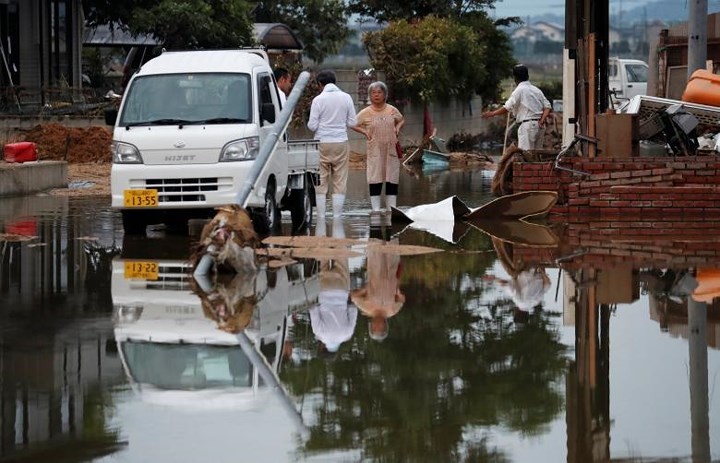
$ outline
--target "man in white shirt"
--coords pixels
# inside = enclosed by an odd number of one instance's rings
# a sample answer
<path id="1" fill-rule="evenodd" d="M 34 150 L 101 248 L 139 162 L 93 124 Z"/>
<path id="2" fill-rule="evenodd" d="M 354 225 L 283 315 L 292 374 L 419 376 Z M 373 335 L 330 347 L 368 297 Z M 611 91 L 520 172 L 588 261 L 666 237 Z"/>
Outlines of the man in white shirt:
<path id="1" fill-rule="evenodd" d="M 518 131 L 518 147 L 523 150 L 533 150 L 542 149 L 545 131 L 545 123 L 551 108 L 550 103 L 539 88 L 529 83 L 529 73 L 527 67 L 523 65 L 516 65 L 512 71 L 516 87 L 504 105 L 496 110 L 484 112 L 481 117 L 488 118 L 509 113 L 513 113 L 519 126 Z"/>
<path id="2" fill-rule="evenodd" d="M 329 70 L 323 70 L 318 73 L 316 79 L 321 87 L 322 91 L 312 102 L 307 126 L 319 141 L 320 163 L 320 181 L 316 188 L 316 207 L 318 219 L 324 219 L 326 208 L 325 203 L 328 192 L 332 189 L 333 215 L 339 217 L 343 209 L 345 198 L 349 164 L 349 148 L 347 128 L 357 125 L 355 106 L 350 95 L 337 88 L 335 73 Z"/>

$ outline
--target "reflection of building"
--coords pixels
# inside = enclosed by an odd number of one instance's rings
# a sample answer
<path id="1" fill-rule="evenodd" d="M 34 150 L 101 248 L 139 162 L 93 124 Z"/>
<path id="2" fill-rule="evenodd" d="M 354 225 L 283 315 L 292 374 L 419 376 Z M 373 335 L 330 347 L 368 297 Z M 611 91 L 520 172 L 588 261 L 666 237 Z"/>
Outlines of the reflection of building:
<path id="1" fill-rule="evenodd" d="M 32 326 L 27 329 L 20 329 L 11 336 L 4 337 L 1 355 L 0 372 L 2 376 L 0 406 L 2 413 L 0 436 L 2 442 L 0 457 L 6 457 L 39 445 L 62 441 L 61 437 L 72 437 L 80 441 L 87 437 L 82 434 L 88 420 L 101 425 L 105 412 L 95 404 L 101 399 L 91 397 L 101 383 L 119 383 L 123 381 L 122 369 L 112 343 L 112 326 L 109 317 L 100 322 L 84 323 L 71 323 L 53 334 L 39 333 Z"/>
<path id="2" fill-rule="evenodd" d="M 84 225 L 80 219 L 67 226 L 62 219 L 68 215 L 69 206 L 67 197 L 51 196 L 34 196 L 29 197 L 4 198 L 0 203 L 0 223 L 4 224 L 0 232 L 11 230 L 15 226 L 23 226 L 23 234 L 36 235 L 38 239 L 32 242 L 8 242 L 0 258 L 0 287 L 8 307 L 32 307 L 34 302 L 55 294 L 67 293 L 67 298 L 72 300 L 87 297 L 80 289 L 90 280 L 100 277 L 100 272 L 94 272 L 92 268 L 92 260 L 85 248 L 94 248 L 94 242 L 78 239 L 87 235 L 83 229 Z M 90 291 L 97 290 L 101 282 L 97 281 Z"/>
<path id="3" fill-rule="evenodd" d="M 690 337 L 688 322 L 688 303 L 686 298 L 682 299 L 672 298 L 666 295 L 649 294 L 649 307 L 651 319 L 659 323 L 661 330 L 668 332 L 671 336 L 688 340 Z M 720 349 L 720 301 L 716 300 L 707 306 L 707 346 L 716 349 Z"/>
<path id="4" fill-rule="evenodd" d="M 617 418 L 611 408 L 611 377 L 610 353 L 611 314 L 630 309 L 625 306 L 638 300 L 641 292 L 647 294 L 651 318 L 673 336 L 682 337 L 687 344 L 687 382 L 689 405 L 687 412 L 689 416 L 690 452 L 694 461 L 710 461 L 711 451 L 708 346 L 717 349 L 720 338 L 720 300 L 700 303 L 687 295 L 694 293 L 698 299 L 709 300 L 715 292 L 720 256 L 716 240 L 718 224 L 709 220 L 703 221 L 624 222 L 600 217 L 590 222 L 566 223 L 558 248 L 535 248 L 514 246 L 513 257 L 529 265 L 560 266 L 564 275 L 564 323 L 575 328 L 575 359 L 567 379 L 567 461 L 571 463 L 631 461 L 612 457 L 614 443 L 618 442 L 610 423 Z M 644 350 L 642 337 L 624 327 L 624 348 Z M 660 378 L 652 377 L 644 379 L 654 385 Z M 652 454 L 660 459 L 666 459 L 661 455 Z"/>

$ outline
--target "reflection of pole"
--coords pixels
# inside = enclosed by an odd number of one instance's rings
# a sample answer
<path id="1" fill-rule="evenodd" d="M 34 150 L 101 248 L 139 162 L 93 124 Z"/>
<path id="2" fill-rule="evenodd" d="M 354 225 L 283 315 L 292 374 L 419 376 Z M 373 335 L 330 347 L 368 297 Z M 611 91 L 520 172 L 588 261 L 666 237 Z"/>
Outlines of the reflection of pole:
<path id="1" fill-rule="evenodd" d="M 295 424 L 301 435 L 305 439 L 309 439 L 310 430 L 303 424 L 302 417 L 290 399 L 287 392 L 280 382 L 277 376 L 266 360 L 255 348 L 254 344 L 243 330 L 236 336 L 244 353 L 265 383 L 272 391 Z M 282 346 L 277 347 L 282 349 Z"/>
<path id="2" fill-rule="evenodd" d="M 708 387 L 708 362 L 706 333 L 707 329 L 707 307 L 706 303 L 694 301 L 692 297 L 688 297 L 689 356 L 689 368 L 691 419 L 691 439 L 692 461 L 698 463 L 711 461 L 711 457 L 709 437 L 709 410 Z"/>

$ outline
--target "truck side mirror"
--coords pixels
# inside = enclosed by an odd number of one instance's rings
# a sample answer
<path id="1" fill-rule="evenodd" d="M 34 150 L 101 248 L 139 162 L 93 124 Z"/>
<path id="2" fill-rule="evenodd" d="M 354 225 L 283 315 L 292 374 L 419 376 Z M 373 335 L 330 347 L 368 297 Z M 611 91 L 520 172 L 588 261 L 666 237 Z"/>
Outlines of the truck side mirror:
<path id="1" fill-rule="evenodd" d="M 114 126 L 116 122 L 118 114 L 118 110 L 115 108 L 109 108 L 111 109 L 106 109 L 104 113 L 104 118 L 106 125 Z"/>
<path id="2" fill-rule="evenodd" d="M 273 103 L 269 102 L 267 103 L 263 103 L 261 109 L 261 119 L 267 121 L 272 124 L 274 124 L 276 115 L 275 114 L 275 107 Z"/>

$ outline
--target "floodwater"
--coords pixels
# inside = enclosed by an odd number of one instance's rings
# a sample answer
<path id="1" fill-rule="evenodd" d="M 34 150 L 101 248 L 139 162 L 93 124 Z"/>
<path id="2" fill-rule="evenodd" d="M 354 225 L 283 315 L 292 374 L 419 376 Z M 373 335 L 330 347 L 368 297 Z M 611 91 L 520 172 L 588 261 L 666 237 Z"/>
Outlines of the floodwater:
<path id="1" fill-rule="evenodd" d="M 31 242 L 0 242 L 0 461 L 192 462 L 378 461 L 427 462 L 501 462 L 720 461 L 720 305 L 711 298 L 719 284 L 716 234 L 711 226 L 702 238 L 651 238 L 628 233 L 598 239 L 603 223 L 552 226 L 496 224 L 483 230 L 460 224 L 445 234 L 370 222 L 363 172 L 352 172 L 344 216 L 308 233 L 357 239 L 350 251 L 319 260 L 308 260 L 231 281 L 196 281 L 186 273 L 191 240 L 154 231 L 146 238 L 124 239 L 119 215 L 110 209 L 107 200 L 41 196 L 0 200 L 0 231 L 39 236 Z M 491 199 L 488 179 L 479 172 L 439 172 L 402 177 L 399 207 L 435 202 L 455 193 L 473 208 Z M 441 251 L 413 256 L 383 251 L 383 242 L 434 247 Z M 289 216 L 283 216 L 283 233 L 289 234 Z"/>

